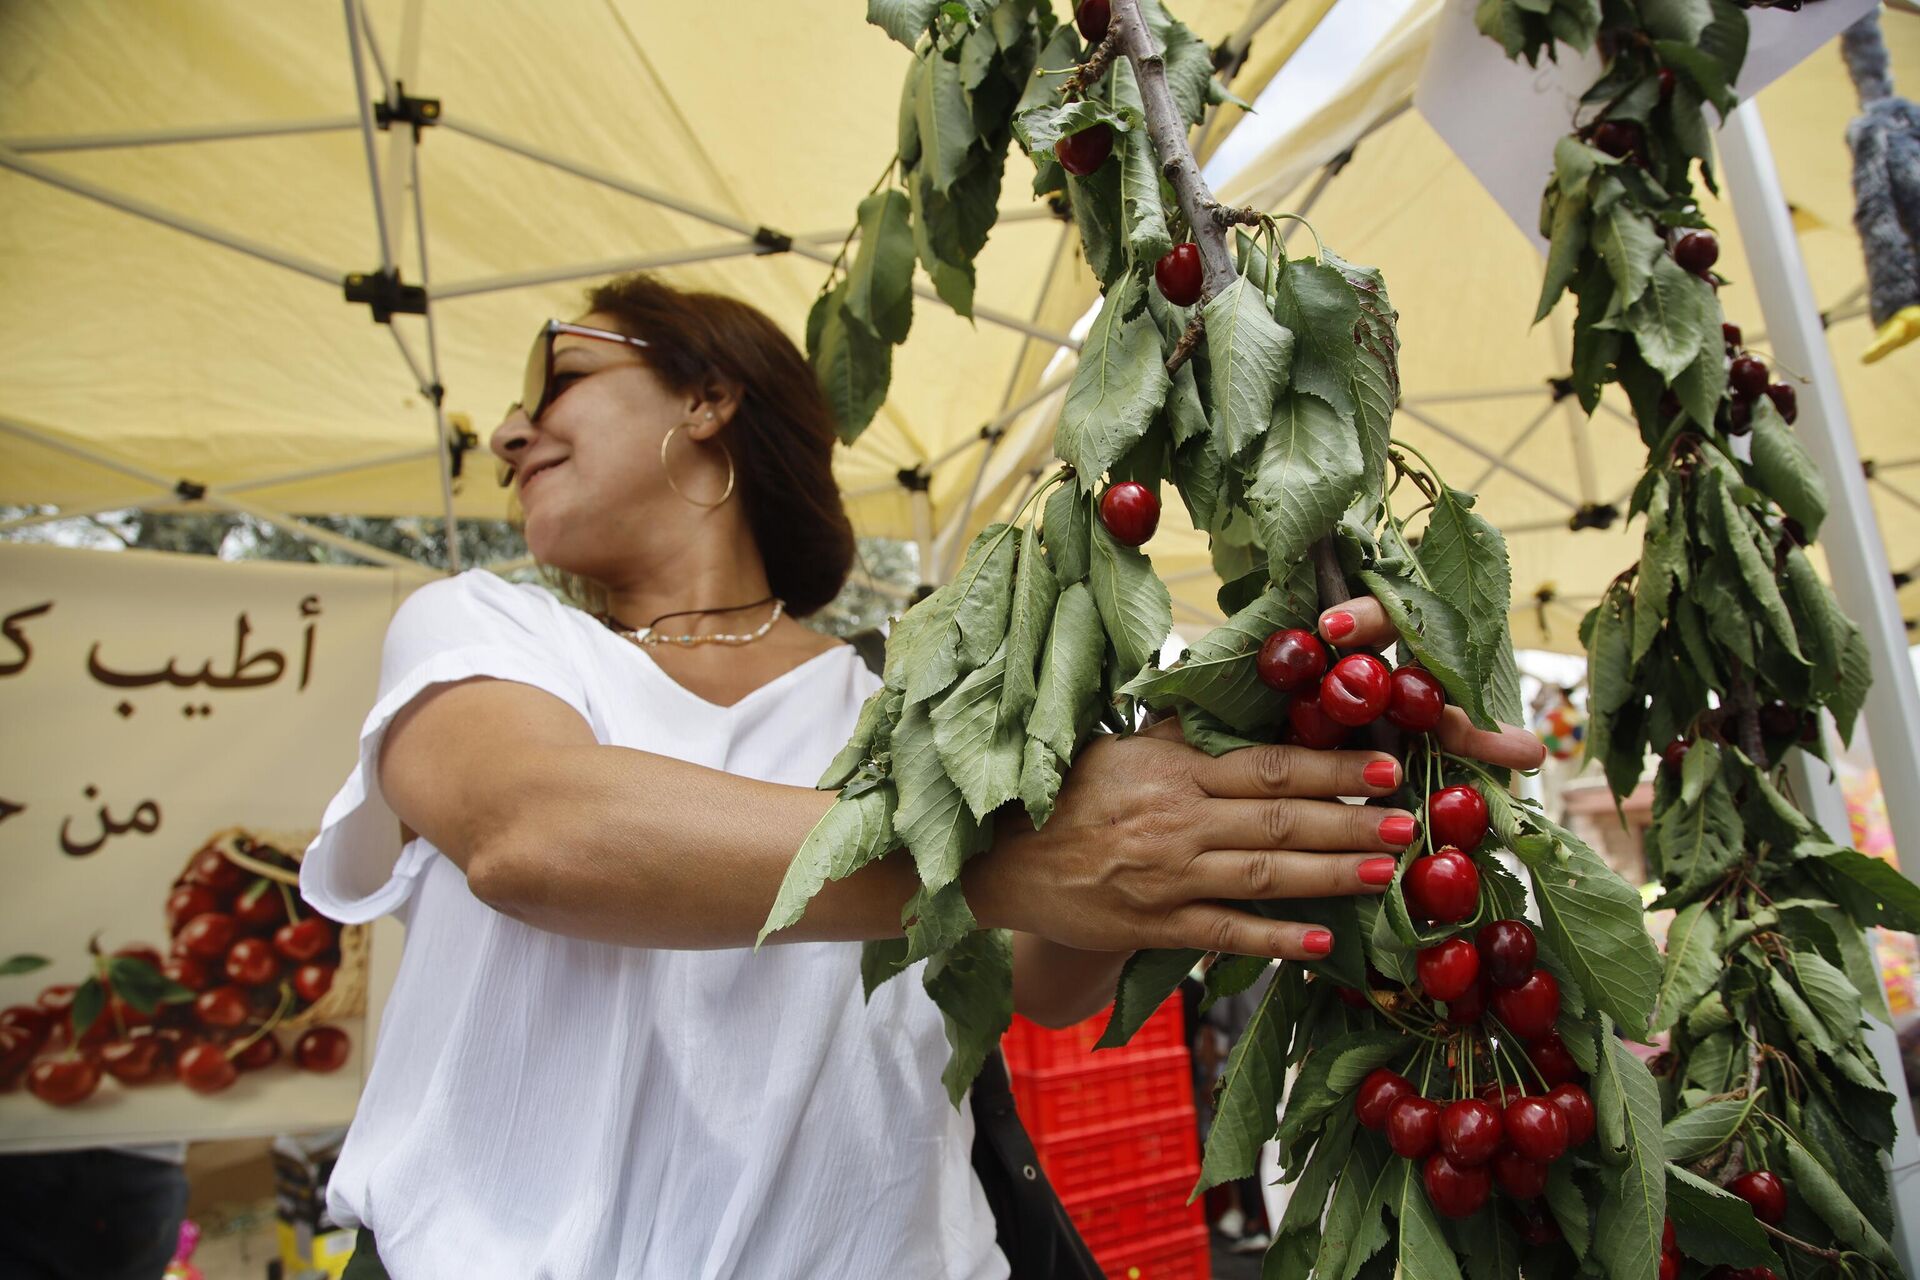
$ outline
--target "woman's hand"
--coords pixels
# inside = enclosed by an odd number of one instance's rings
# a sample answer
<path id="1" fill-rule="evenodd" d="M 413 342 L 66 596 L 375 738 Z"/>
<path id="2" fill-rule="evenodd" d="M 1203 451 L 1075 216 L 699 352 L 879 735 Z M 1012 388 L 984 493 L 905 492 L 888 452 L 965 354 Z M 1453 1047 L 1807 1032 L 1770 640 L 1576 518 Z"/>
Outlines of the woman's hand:
<path id="1" fill-rule="evenodd" d="M 1146 947 L 1185 947 L 1308 961 L 1327 955 L 1333 940 L 1321 926 L 1276 920 L 1225 904 L 1237 900 L 1275 900 L 1383 893 L 1392 876 L 1398 853 L 1416 837 L 1415 817 L 1402 810 L 1342 803 L 1337 797 L 1383 797 L 1400 787 L 1402 768 L 1389 754 L 1367 751 L 1319 751 L 1290 746 L 1253 746 L 1215 758 L 1180 742 L 1177 721 L 1168 720 L 1137 736 L 1093 740 L 1070 769 L 1049 822 L 1037 833 L 1016 821 L 1002 823 L 994 846 L 967 867 L 967 895 L 980 919 L 1082 950 L 1120 952 Z M 1535 736 L 1510 726 L 1497 733 L 1477 729 L 1452 706 L 1437 733 L 1446 750 L 1507 768 L 1533 768 L 1544 759 L 1544 747 Z M 1361 597 L 1324 613 L 1321 635 L 1342 648 L 1370 648 L 1392 643 L 1394 633 L 1377 601 Z"/>

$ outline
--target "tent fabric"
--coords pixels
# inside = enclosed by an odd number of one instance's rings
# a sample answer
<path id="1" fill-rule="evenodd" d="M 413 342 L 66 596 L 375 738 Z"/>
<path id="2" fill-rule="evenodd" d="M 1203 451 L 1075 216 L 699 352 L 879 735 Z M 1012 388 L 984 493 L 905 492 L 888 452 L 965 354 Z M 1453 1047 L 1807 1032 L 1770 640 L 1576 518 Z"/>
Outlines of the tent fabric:
<path id="1" fill-rule="evenodd" d="M 726 291 L 759 305 L 796 338 L 859 201 L 894 151 L 898 93 L 910 55 L 847 5 L 744 2 L 717 9 L 608 0 L 534 7 L 497 3 L 433 8 L 408 0 L 301 6 L 97 2 L 0 8 L 0 332 L 10 356 L 0 374 L 0 416 L 166 479 L 245 489 L 246 500 L 280 512 L 440 514 L 435 417 L 419 383 L 442 383 L 447 413 L 464 417 L 483 438 L 515 395 L 524 346 L 542 318 L 578 313 L 583 284 L 618 265 L 718 247 L 737 256 L 666 269 L 675 284 Z M 912 536 L 915 519 L 896 474 L 953 455 L 931 470 L 934 524 L 965 500 L 977 468 L 979 431 L 1058 347 L 921 298 L 881 417 L 837 467 L 861 532 Z M 346 15 L 365 18 L 367 98 L 381 98 L 387 70 L 413 95 L 440 99 L 441 123 L 422 132 L 417 164 L 439 368 L 419 317 L 397 316 L 394 327 L 425 376 L 415 379 L 388 329 L 342 297 L 340 276 L 382 266 Z M 978 306 L 1054 334 L 1072 327 L 1096 293 L 1061 224 L 1029 195 L 1031 165 L 1010 156 L 1002 219 L 979 263 Z M 1195 0 L 1176 9 L 1206 39 L 1254 41 L 1234 87 L 1252 98 L 1332 0 Z M 153 486 L 16 434 L 7 437 L 0 501 L 93 508 L 150 497 Z M 404 281 L 423 279 L 405 128 L 372 137 Z M 47 149 L 51 138 L 271 122 L 332 122 L 324 131 L 156 146 Z M 311 269 L 290 270 L 75 194 L 79 182 L 265 245 Z M 462 517 L 500 517 L 506 508 L 483 452 L 463 466 L 454 502 Z M 575 264 L 577 279 L 467 294 L 466 286 Z M 754 257 L 749 237 L 761 225 L 794 237 L 795 252 Z M 399 457 L 388 465 L 276 484 L 274 477 Z M 667 209 L 630 191 L 651 189 L 704 215 Z M 1241 113 L 1228 109 L 1210 136 L 1223 137 Z"/>

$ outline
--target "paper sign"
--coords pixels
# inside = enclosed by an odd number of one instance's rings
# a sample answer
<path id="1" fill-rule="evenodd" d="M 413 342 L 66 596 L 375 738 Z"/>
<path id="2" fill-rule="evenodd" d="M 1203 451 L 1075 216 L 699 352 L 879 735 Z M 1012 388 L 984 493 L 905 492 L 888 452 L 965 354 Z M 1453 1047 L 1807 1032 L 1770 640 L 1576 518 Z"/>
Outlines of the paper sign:
<path id="1" fill-rule="evenodd" d="M 1508 59 L 1500 45 L 1480 33 L 1473 22 L 1474 0 L 1446 0 L 1414 98 L 1415 106 L 1542 254 L 1549 244 L 1539 230 L 1540 196 L 1551 173 L 1554 144 L 1572 130 L 1580 98 L 1603 72 L 1598 54 L 1577 55 L 1560 45 L 1558 63 L 1543 58 L 1538 68 Z M 1743 99 L 1752 96 L 1874 8 L 1879 0 L 1815 0 L 1796 14 L 1780 10 L 1747 10 L 1750 49 L 1735 87 Z M 1717 125 L 1717 116 L 1708 108 L 1708 122 Z"/>

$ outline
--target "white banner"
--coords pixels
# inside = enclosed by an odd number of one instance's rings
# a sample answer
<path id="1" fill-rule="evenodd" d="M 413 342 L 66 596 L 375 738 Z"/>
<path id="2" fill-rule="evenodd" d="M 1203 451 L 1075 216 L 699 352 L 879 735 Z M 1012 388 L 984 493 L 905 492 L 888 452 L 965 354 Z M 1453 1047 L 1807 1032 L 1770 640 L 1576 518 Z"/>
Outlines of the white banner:
<path id="1" fill-rule="evenodd" d="M 383 633 L 400 599 L 422 579 L 398 572 L 0 543 L 0 713 L 6 727 L 0 778 L 0 957 L 45 957 L 45 966 L 0 975 L 0 1149 L 80 1146 L 292 1131 L 347 1122 L 354 1110 L 366 1061 L 367 930 L 343 929 L 311 915 L 292 887 L 296 865 L 328 799 L 354 761 L 358 728 L 375 694 Z"/>

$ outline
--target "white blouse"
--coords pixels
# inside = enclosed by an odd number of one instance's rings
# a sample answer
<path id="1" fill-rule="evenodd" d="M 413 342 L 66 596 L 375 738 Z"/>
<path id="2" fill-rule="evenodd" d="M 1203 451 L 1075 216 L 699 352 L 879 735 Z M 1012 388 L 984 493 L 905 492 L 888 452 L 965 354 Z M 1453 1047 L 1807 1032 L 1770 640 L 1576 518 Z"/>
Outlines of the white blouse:
<path id="1" fill-rule="evenodd" d="M 429 686 L 480 676 L 542 688 L 577 709 L 600 743 L 654 752 L 755 779 L 810 787 L 851 733 L 862 701 L 879 683 L 850 646 L 821 654 L 724 708 L 679 686 L 641 650 L 540 590 L 474 571 L 421 588 L 400 607 L 386 637 L 378 699 L 361 732 L 359 762 L 330 804 L 301 869 L 301 892 L 320 912 L 349 923 L 396 912 L 408 935 L 366 1088 L 328 1189 L 328 1208 L 339 1223 L 369 1227 L 395 1280 L 560 1280 L 997 1279 L 1008 1275 L 990 1211 L 970 1164 L 972 1114 L 950 1106 L 939 1078 L 947 1054 L 940 1015 L 909 973 L 862 1000 L 856 943 L 818 943 L 707 951 L 656 950 L 577 940 L 509 919 L 473 897 L 460 870 L 423 838 L 400 847 L 399 821 L 380 793 L 375 767 L 382 735 L 398 712 Z"/>

